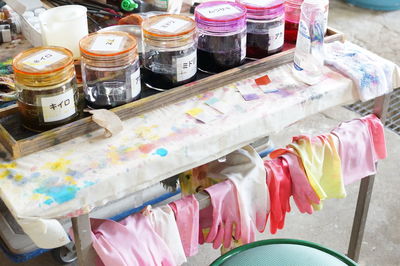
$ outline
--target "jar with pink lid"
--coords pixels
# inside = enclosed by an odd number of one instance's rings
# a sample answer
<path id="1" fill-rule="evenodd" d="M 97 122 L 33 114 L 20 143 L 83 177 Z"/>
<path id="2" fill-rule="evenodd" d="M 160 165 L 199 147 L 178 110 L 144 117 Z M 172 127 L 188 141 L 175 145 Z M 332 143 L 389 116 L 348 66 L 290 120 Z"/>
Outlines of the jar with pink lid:
<path id="1" fill-rule="evenodd" d="M 247 57 L 255 59 L 262 58 L 276 53 L 282 50 L 284 43 L 284 25 L 285 21 L 284 16 L 284 0 L 235 0 L 244 6 L 247 10 Z"/>
<path id="2" fill-rule="evenodd" d="M 209 73 L 217 73 L 239 66 L 244 62 L 246 54 L 246 9 L 241 4 L 225 1 L 214 1 L 212 2 L 206 2 L 196 7 L 195 12 L 195 18 L 197 26 L 198 42 L 197 53 L 198 63 L 198 67 L 201 71 Z"/>

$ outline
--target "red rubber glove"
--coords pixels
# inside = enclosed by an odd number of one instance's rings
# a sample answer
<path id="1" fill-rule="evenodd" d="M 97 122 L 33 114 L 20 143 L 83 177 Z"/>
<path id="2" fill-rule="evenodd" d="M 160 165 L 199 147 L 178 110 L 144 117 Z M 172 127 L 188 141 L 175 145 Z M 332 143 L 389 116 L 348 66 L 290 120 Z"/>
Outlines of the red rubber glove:
<path id="1" fill-rule="evenodd" d="M 290 197 L 292 194 L 292 186 L 287 164 L 280 158 L 276 158 L 278 159 L 263 161 L 267 171 L 267 183 L 269 191 L 270 196 L 271 208 L 269 216 L 270 220 L 270 230 L 271 234 L 275 234 L 278 229 L 282 229 L 284 226 L 286 212 L 290 212 Z"/>

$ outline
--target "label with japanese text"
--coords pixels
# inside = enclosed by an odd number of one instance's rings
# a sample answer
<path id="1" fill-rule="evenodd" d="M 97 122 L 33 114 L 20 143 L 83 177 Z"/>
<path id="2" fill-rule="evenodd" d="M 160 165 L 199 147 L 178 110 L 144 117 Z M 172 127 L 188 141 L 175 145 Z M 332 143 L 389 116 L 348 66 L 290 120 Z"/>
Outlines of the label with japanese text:
<path id="1" fill-rule="evenodd" d="M 76 111 L 73 88 L 64 93 L 54 96 L 46 97 L 42 97 L 41 100 L 44 122 L 53 122 L 62 120 L 67 118 L 75 114 Z"/>
<path id="2" fill-rule="evenodd" d="M 281 25 L 271 28 L 268 30 L 269 38 L 268 50 L 271 51 L 279 48 L 283 46 L 284 42 L 284 23 L 279 24 Z"/>
<path id="3" fill-rule="evenodd" d="M 177 81 L 183 81 L 189 79 L 195 75 L 197 71 L 197 53 L 195 49 L 193 52 L 183 57 L 180 57 L 176 58 L 177 76 Z"/>
<path id="4" fill-rule="evenodd" d="M 47 67 L 67 57 L 65 55 L 52 50 L 44 50 L 24 60 L 22 63 L 31 67 L 35 68 L 39 70 L 42 70 Z"/>
<path id="5" fill-rule="evenodd" d="M 198 8 L 197 11 L 204 16 L 208 18 L 214 18 L 232 15 L 242 12 L 235 7 L 227 4 L 222 4 L 220 5 L 214 6 L 212 7 Z"/>
<path id="6" fill-rule="evenodd" d="M 130 78 L 131 80 L 131 90 L 132 98 L 134 98 L 138 96 L 140 94 L 141 90 L 140 70 L 140 68 L 139 67 L 135 72 L 131 74 Z"/>
<path id="7" fill-rule="evenodd" d="M 103 36 L 98 36 L 93 43 L 90 49 L 90 50 L 97 51 L 119 51 L 120 49 L 121 44 L 124 37 L 120 36 L 112 35 L 107 35 Z"/>
<path id="8" fill-rule="evenodd" d="M 153 25 L 150 27 L 154 30 L 157 30 L 170 33 L 174 33 L 178 32 L 178 30 L 188 25 L 189 23 L 189 21 L 184 20 L 176 18 L 170 17 L 166 17 Z"/>

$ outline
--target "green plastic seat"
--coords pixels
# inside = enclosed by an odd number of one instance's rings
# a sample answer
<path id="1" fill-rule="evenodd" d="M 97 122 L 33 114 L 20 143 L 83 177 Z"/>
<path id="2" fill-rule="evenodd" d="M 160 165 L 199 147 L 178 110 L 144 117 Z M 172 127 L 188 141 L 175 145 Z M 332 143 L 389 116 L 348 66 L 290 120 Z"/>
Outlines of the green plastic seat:
<path id="1" fill-rule="evenodd" d="M 255 242 L 245 245 L 232 250 L 220 257 L 211 264 L 211 266 L 345 266 L 347 265 L 354 266 L 359 265 L 345 256 L 337 252 L 314 243 L 301 240 L 287 239 L 270 239 Z"/>

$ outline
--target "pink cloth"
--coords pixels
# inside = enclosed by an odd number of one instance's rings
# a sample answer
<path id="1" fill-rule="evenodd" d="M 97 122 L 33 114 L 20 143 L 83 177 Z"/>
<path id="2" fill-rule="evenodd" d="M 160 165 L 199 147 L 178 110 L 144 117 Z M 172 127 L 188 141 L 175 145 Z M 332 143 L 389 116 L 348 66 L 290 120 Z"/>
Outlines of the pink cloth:
<path id="1" fill-rule="evenodd" d="M 140 213 L 137 213 L 128 217 L 118 223 L 111 220 L 91 219 L 92 235 L 93 247 L 105 266 L 126 266 L 159 265 L 165 266 L 172 265 L 176 265 L 172 254 L 169 248 L 151 226 L 149 219 Z"/>
<path id="2" fill-rule="evenodd" d="M 376 173 L 376 168 L 375 164 L 378 158 L 375 149 L 372 136 L 371 138 L 370 127 L 366 124 L 370 122 L 364 122 L 360 119 L 355 119 L 350 121 L 341 123 L 338 127 L 334 129 L 331 133 L 337 136 L 339 140 L 339 154 L 341 159 L 341 163 L 344 181 L 344 185 L 348 185 L 365 177 Z M 380 145 L 376 148 L 383 149 Z M 379 155 L 383 155 L 380 151 Z"/>
<path id="3" fill-rule="evenodd" d="M 199 240 L 198 242 L 199 232 L 199 204 L 196 198 L 192 195 L 181 198 L 176 201 L 169 204 L 171 208 L 174 212 L 180 235 L 185 254 L 187 257 L 196 255 L 198 252 L 198 248 Z"/>

